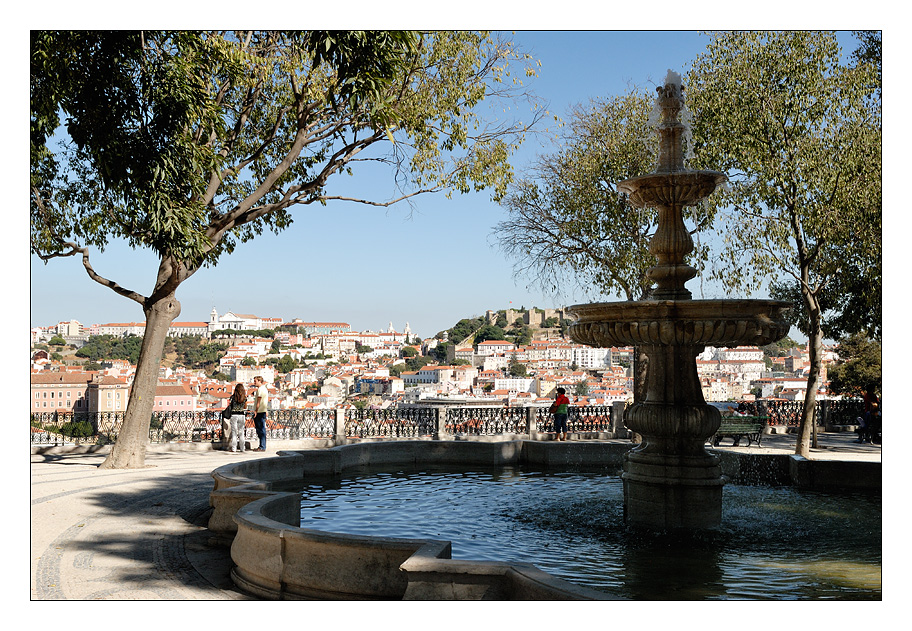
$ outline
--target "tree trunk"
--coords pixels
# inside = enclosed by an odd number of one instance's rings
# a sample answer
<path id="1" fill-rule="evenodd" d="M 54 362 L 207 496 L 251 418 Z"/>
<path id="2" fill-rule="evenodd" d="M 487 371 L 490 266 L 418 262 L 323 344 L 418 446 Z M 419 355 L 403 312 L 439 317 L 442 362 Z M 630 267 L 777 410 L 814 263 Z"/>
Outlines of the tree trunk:
<path id="1" fill-rule="evenodd" d="M 810 454 L 811 438 L 812 431 L 816 422 L 816 395 L 820 380 L 822 357 L 822 334 L 819 310 L 815 301 L 810 311 L 811 315 L 811 333 L 808 340 L 809 362 L 809 373 L 804 404 L 798 430 L 795 454 L 807 458 Z"/>
<path id="2" fill-rule="evenodd" d="M 121 430 L 111 452 L 99 468 L 104 469 L 124 469 L 141 468 L 145 466 L 145 456 L 149 438 L 149 431 L 155 395 L 159 377 L 160 362 L 169 327 L 180 312 L 180 304 L 172 293 L 143 308 L 146 318 L 146 326 L 136 371 L 124 420 Z"/>

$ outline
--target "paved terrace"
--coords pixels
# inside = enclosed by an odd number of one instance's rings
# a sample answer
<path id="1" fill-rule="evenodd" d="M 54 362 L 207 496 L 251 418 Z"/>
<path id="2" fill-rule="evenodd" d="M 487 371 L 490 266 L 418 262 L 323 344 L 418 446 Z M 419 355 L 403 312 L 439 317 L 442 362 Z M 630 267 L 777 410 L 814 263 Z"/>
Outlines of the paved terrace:
<path id="1" fill-rule="evenodd" d="M 109 448 L 93 453 L 85 453 L 85 448 L 46 448 L 42 454 L 31 454 L 31 511 L 31 600 L 247 600 L 251 599 L 237 590 L 229 578 L 230 560 L 227 548 L 210 547 L 207 542 L 208 497 L 213 485 L 211 470 L 240 458 L 251 459 L 263 456 L 249 452 L 243 455 L 211 450 L 207 444 L 150 446 L 144 470 L 98 470 Z M 855 443 L 853 433 L 820 434 L 811 458 L 881 461 L 881 446 Z M 794 453 L 794 434 L 764 435 L 762 447 L 729 447 L 730 439 L 719 449 L 753 453 Z M 274 440 L 266 456 L 283 447 Z"/>

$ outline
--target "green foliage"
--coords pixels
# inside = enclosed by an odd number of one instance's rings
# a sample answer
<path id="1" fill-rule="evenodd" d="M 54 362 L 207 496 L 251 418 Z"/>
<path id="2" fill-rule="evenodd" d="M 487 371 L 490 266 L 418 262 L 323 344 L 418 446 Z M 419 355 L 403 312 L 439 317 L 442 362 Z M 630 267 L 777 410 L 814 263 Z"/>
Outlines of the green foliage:
<path id="1" fill-rule="evenodd" d="M 51 346 L 62 346 L 66 344 L 66 342 L 64 338 L 58 335 L 53 336 L 47 343 Z"/>
<path id="2" fill-rule="evenodd" d="M 589 394 L 589 387 L 588 382 L 584 380 L 577 383 L 574 388 L 574 396 L 585 396 Z"/>
<path id="3" fill-rule="evenodd" d="M 298 367 L 297 362 L 288 354 L 286 354 L 277 362 L 276 367 L 280 373 L 287 373 L 293 370 Z"/>
<path id="4" fill-rule="evenodd" d="M 762 347 L 761 348 L 765 356 L 783 356 L 790 350 L 799 346 L 799 344 L 788 336 L 787 336 L 777 341 Z"/>
<path id="5" fill-rule="evenodd" d="M 362 109 L 362 103 L 367 105 L 372 119 L 382 127 L 395 127 L 397 121 L 388 108 L 393 98 L 386 93 L 386 87 L 393 83 L 400 74 L 409 70 L 407 62 L 418 53 L 422 41 L 418 33 L 405 31 L 314 31 L 300 34 L 304 47 L 313 55 L 313 65 L 316 70 L 325 62 L 329 67 L 334 68 L 339 78 L 338 83 L 329 86 L 327 97 L 331 103 L 347 102 L 349 108 L 356 111 Z"/>
<path id="6" fill-rule="evenodd" d="M 541 113 L 530 113 L 531 121 L 486 123 L 477 109 L 483 100 L 510 102 L 522 89 L 503 83 L 514 64 L 532 73 L 528 57 L 486 34 L 445 31 L 425 35 L 399 32 L 51 32 L 33 32 L 31 51 L 32 141 L 32 250 L 44 257 L 73 254 L 82 244 L 103 248 L 110 238 L 123 238 L 133 247 L 145 247 L 183 266 L 168 270 L 179 281 L 267 229 L 278 232 L 291 224 L 290 207 L 335 199 L 323 190 L 328 178 L 366 162 L 403 165 L 398 181 L 415 193 L 438 190 L 467 192 L 489 187 L 501 196 L 512 174 L 506 160 Z M 45 144 L 58 127 L 60 110 L 65 114 L 71 150 L 52 156 Z M 365 160 L 364 148 L 386 142 L 386 149 Z M 64 166 L 77 177 L 62 177 Z"/>
<path id="7" fill-rule="evenodd" d="M 60 432 L 62 435 L 74 438 L 82 438 L 89 437 L 94 435 L 94 430 L 92 424 L 87 421 L 79 421 L 75 422 L 71 421 L 63 424 L 60 428 Z"/>
<path id="8" fill-rule="evenodd" d="M 91 336 L 86 344 L 74 353 L 77 357 L 89 359 L 95 361 L 120 359 L 128 361 L 134 365 L 138 360 L 143 338 L 135 335 L 129 335 L 125 337 L 119 337 L 108 334 L 96 336 Z"/>
<path id="9" fill-rule="evenodd" d="M 507 335 L 504 330 L 497 326 L 484 324 L 475 334 L 475 345 L 476 344 L 489 340 L 504 340 Z"/>
<path id="10" fill-rule="evenodd" d="M 831 393 L 852 396 L 859 396 L 868 392 L 880 393 L 882 381 L 882 350 L 880 341 L 871 340 L 863 334 L 856 334 L 849 337 L 841 339 L 839 343 L 839 351 L 840 361 L 828 371 Z"/>
<path id="11" fill-rule="evenodd" d="M 485 324 L 485 319 L 481 317 L 470 319 L 463 319 L 451 328 L 447 330 L 448 339 L 454 343 L 458 343 L 472 335 Z M 437 338 L 442 337 L 442 332 L 439 332 Z"/>
<path id="12" fill-rule="evenodd" d="M 218 363 L 228 347 L 226 343 L 208 341 L 199 336 L 181 336 L 172 340 L 174 350 L 178 356 L 175 364 L 194 369 L 209 370 Z"/>
<path id="13" fill-rule="evenodd" d="M 508 340 L 519 346 L 527 345 L 531 342 L 532 336 L 531 330 L 527 325 L 523 324 L 517 328 L 511 335 L 507 336 Z"/>
<path id="14" fill-rule="evenodd" d="M 510 375 L 518 377 L 526 377 L 528 373 L 526 365 L 516 360 L 512 360 L 509 365 L 508 371 Z"/>
<path id="15" fill-rule="evenodd" d="M 643 91 L 632 90 L 624 95 L 593 100 L 572 110 L 568 130 L 560 140 L 560 149 L 553 154 L 543 156 L 520 180 L 513 184 L 502 203 L 509 217 L 494 228 L 500 249 L 515 260 L 514 273 L 531 279 L 545 291 L 560 293 L 563 283 L 599 295 L 619 294 L 629 300 L 643 299 L 651 285 L 645 273 L 656 262 L 648 250 L 650 228 L 656 221 L 656 210 L 634 208 L 616 188 L 617 182 L 654 171 L 655 138 L 646 124 L 655 97 Z"/>
<path id="16" fill-rule="evenodd" d="M 401 356 L 405 358 L 409 358 L 417 356 L 420 353 L 414 348 L 409 346 L 402 349 Z"/>
<path id="17" fill-rule="evenodd" d="M 406 370 L 411 372 L 412 371 L 418 371 L 423 367 L 434 362 L 433 358 L 422 356 L 416 356 L 406 360 Z"/>
<path id="18" fill-rule="evenodd" d="M 441 364 L 447 362 L 448 354 L 448 349 L 455 344 L 452 342 L 441 342 L 433 349 L 432 354 L 433 360 Z M 411 358 L 414 359 L 418 359 L 421 357 Z M 413 360 L 407 360 L 410 362 Z"/>
<path id="19" fill-rule="evenodd" d="M 728 288 L 757 289 L 765 278 L 776 282 L 781 275 L 802 285 L 802 292 L 817 294 L 829 281 L 849 272 L 848 261 L 879 283 L 881 212 L 880 110 L 869 100 L 875 81 L 870 65 L 841 66 L 835 37 L 829 33 L 806 31 L 780 32 L 729 32 L 716 34 L 706 53 L 699 56 L 687 81 L 689 106 L 694 114 L 694 134 L 698 167 L 718 169 L 730 173 L 730 186 L 710 199 L 710 204 L 719 214 L 719 233 L 725 237 L 724 247 L 712 275 Z"/>

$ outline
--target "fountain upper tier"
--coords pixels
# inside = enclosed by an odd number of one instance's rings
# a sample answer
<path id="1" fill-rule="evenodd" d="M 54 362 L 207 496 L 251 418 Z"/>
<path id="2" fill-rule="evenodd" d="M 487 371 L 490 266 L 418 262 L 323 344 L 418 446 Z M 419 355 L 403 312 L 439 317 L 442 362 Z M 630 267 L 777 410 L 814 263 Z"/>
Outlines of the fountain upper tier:
<path id="1" fill-rule="evenodd" d="M 691 345 L 725 347 L 744 345 L 764 346 L 780 339 L 788 333 L 790 327 L 783 317 L 784 311 L 791 305 L 780 301 L 756 300 L 719 299 L 718 300 L 658 301 L 653 300 L 575 305 L 569 309 L 578 319 L 570 326 L 570 337 L 578 343 L 601 348 L 616 346 L 674 346 Z"/>
<path id="2" fill-rule="evenodd" d="M 653 295 L 656 300 L 690 300 L 691 294 L 684 284 L 696 275 L 696 269 L 684 262 L 686 257 L 693 249 L 693 241 L 683 221 L 682 207 L 699 204 L 728 178 L 721 172 L 704 170 L 696 171 L 685 169 L 683 139 L 688 136 L 688 127 L 678 119 L 685 110 L 680 76 L 670 70 L 665 85 L 657 89 L 656 110 L 659 114 L 655 129 L 659 139 L 658 159 L 655 172 L 623 181 L 617 184 L 618 190 L 627 194 L 632 205 L 642 207 L 657 207 L 658 221 L 656 232 L 649 245 L 649 251 L 657 257 L 657 265 L 646 273 L 656 285 Z"/>

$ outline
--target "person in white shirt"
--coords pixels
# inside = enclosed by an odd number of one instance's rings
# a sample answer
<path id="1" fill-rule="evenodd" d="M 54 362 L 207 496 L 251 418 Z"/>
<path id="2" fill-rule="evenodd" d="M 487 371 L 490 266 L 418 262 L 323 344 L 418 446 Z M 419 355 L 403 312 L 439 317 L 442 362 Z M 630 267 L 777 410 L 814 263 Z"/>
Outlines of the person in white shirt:
<path id="1" fill-rule="evenodd" d="M 254 386 L 256 389 L 254 397 L 254 424 L 257 435 L 259 439 L 259 447 L 252 450 L 265 453 L 266 447 L 266 423 L 268 395 L 268 390 L 262 377 L 258 376 L 254 378 Z"/>

